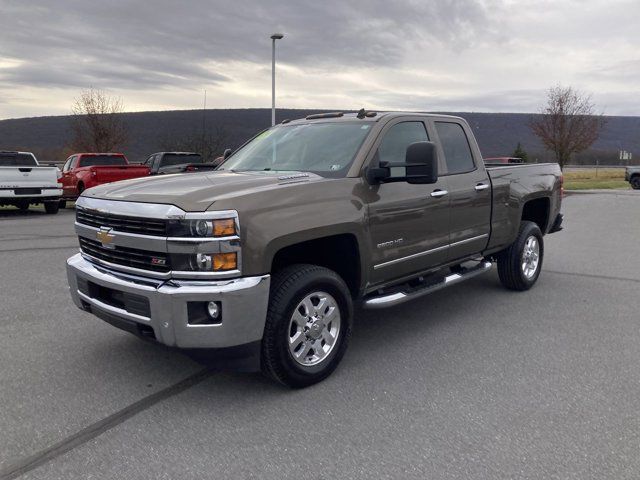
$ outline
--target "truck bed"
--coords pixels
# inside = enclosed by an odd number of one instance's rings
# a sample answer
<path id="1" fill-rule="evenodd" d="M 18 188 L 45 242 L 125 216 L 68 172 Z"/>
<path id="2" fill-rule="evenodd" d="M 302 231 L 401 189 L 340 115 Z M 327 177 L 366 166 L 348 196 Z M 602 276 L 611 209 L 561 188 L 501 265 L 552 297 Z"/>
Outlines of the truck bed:
<path id="1" fill-rule="evenodd" d="M 36 196 L 46 196 L 52 191 L 57 192 L 60 187 L 58 183 L 57 167 L 29 166 L 17 166 L 13 167 L 0 167 L 0 196 L 5 197 L 14 197 L 22 195 Z"/>
<path id="2" fill-rule="evenodd" d="M 95 181 L 99 183 L 108 183 L 120 180 L 140 177 L 149 175 L 149 170 L 147 166 L 132 164 L 127 165 L 113 165 L 97 166 L 83 167 L 95 172 Z"/>

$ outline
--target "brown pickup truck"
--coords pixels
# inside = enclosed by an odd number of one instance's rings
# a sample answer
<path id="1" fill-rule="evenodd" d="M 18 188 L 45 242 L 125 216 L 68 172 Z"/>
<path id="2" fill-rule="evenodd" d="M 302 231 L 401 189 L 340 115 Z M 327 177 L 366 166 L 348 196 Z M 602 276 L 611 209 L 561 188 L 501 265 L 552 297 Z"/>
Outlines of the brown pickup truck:
<path id="1" fill-rule="evenodd" d="M 327 377 L 341 361 L 351 335 L 354 304 L 367 308 L 390 307 L 486 272 L 496 261 L 500 281 L 511 290 L 528 290 L 540 276 L 544 250 L 544 235 L 561 229 L 562 175 L 557 164 L 509 165 L 486 168 L 470 127 L 462 118 L 412 113 L 379 113 L 362 111 L 357 114 L 323 114 L 281 124 L 259 134 L 227 158 L 217 171 L 130 180 L 92 188 L 77 200 L 76 226 L 81 252 L 66 261 L 72 299 L 78 307 L 118 327 L 169 346 L 178 347 L 201 357 L 205 353 L 238 368 L 258 368 L 274 379 L 293 387 L 310 385 Z"/>

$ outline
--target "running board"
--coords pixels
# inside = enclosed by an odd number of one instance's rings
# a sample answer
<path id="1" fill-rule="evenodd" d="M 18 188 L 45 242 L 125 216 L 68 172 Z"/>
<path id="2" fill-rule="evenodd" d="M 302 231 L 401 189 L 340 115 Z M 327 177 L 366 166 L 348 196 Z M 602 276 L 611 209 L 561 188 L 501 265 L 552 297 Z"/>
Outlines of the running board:
<path id="1" fill-rule="evenodd" d="M 384 308 L 389 307 L 412 300 L 464 281 L 483 273 L 491 269 L 492 263 L 483 259 L 478 265 L 468 269 L 461 273 L 452 273 L 444 277 L 437 283 L 398 292 L 391 293 L 365 299 L 363 303 L 363 308 L 372 309 Z"/>

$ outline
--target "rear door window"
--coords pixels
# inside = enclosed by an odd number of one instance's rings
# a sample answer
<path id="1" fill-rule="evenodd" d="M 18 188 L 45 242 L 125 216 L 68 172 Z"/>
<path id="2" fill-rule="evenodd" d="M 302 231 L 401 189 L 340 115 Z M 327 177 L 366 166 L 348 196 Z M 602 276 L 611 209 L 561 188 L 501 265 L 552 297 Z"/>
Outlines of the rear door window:
<path id="1" fill-rule="evenodd" d="M 177 154 L 170 154 L 164 154 L 161 161 L 160 167 L 165 167 L 198 163 L 203 163 L 201 155 Z"/>
<path id="2" fill-rule="evenodd" d="M 126 161 L 124 157 L 115 155 L 92 155 L 90 156 L 82 156 L 81 166 L 85 167 L 92 166 L 99 166 L 122 165 L 127 165 Z"/>
<path id="3" fill-rule="evenodd" d="M 8 167 L 13 166 L 38 166 L 33 156 L 29 154 L 19 153 L 0 153 L 0 166 Z"/>
<path id="4" fill-rule="evenodd" d="M 446 122 L 435 122 L 435 127 L 444 153 L 448 174 L 457 174 L 469 172 L 475 170 L 475 165 L 467 136 L 462 126 L 458 123 Z"/>

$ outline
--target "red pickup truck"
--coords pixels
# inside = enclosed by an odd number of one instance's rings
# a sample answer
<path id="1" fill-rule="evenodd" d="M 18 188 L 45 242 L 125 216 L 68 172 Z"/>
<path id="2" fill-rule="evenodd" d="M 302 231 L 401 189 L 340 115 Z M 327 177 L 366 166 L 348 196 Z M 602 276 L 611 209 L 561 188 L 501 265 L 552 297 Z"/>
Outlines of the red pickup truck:
<path id="1" fill-rule="evenodd" d="M 60 201 L 60 207 L 64 208 L 67 200 L 74 200 L 86 189 L 99 185 L 116 181 L 148 176 L 150 172 L 149 166 L 129 164 L 124 154 L 118 153 L 78 153 L 70 156 L 66 161 L 62 170 L 62 177 L 58 180 L 62 183 L 63 197 Z"/>

